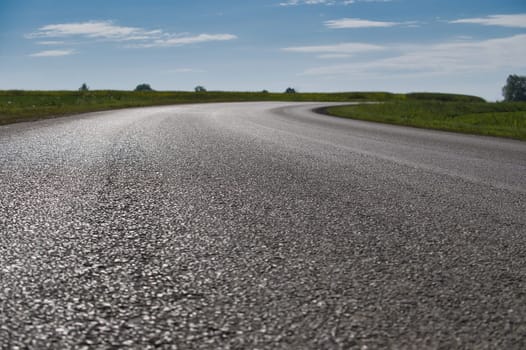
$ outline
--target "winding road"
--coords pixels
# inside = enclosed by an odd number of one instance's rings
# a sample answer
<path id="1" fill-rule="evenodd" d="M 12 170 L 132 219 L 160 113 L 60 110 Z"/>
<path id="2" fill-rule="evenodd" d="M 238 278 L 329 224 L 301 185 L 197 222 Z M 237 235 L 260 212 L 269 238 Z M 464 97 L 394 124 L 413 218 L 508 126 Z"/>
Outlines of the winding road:
<path id="1" fill-rule="evenodd" d="M 154 349 L 457 349 L 526 349 L 526 142 L 407 128 L 322 116 L 310 111 L 321 104 L 302 103 L 235 103 L 156 107 L 96 113 L 0 127 L 0 349 Z"/>

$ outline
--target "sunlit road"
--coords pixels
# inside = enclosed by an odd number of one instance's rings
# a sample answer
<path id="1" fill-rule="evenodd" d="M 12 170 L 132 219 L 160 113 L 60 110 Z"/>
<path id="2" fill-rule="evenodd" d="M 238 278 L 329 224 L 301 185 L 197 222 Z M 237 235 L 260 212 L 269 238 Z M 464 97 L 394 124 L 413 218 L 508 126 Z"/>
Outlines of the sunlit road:
<path id="1" fill-rule="evenodd" d="M 0 349 L 66 349 L 70 348 L 345 349 L 407 348 L 526 349 L 526 143 L 514 141 L 380 125 L 323 116 L 308 112 L 315 104 L 247 103 L 194 105 L 123 110 L 0 127 Z"/>

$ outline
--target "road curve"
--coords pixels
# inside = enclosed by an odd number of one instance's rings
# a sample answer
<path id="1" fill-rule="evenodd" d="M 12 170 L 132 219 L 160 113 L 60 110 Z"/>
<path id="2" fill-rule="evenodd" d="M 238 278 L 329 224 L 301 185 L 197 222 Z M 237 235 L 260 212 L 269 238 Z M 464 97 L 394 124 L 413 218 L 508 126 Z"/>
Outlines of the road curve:
<path id="1" fill-rule="evenodd" d="M 71 349 L 75 348 L 258 349 L 525 349 L 526 344 L 526 142 L 405 128 L 322 116 L 308 111 L 318 104 L 264 103 L 239 103 L 157 107 L 106 112 L 0 127 L 0 349 Z"/>

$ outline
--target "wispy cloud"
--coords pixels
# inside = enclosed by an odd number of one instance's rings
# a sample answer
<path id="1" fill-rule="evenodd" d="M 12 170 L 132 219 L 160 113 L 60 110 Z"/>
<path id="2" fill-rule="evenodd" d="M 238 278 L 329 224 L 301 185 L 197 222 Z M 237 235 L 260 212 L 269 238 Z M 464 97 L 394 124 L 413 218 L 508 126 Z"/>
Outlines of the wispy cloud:
<path id="1" fill-rule="evenodd" d="M 322 54 L 317 56 L 317 58 L 322 59 L 345 59 L 353 57 L 353 55 L 349 54 L 340 54 L 337 53 L 333 54 Z"/>
<path id="2" fill-rule="evenodd" d="M 66 49 L 68 50 L 50 50 L 42 51 L 35 53 L 29 55 L 32 57 L 55 57 L 66 56 L 71 55 L 75 53 L 75 51 L 71 49 Z"/>
<path id="3" fill-rule="evenodd" d="M 194 36 L 185 36 L 169 38 L 157 39 L 152 42 L 136 45 L 139 47 L 162 47 L 177 46 L 216 41 L 227 41 L 237 39 L 237 35 L 227 34 L 201 34 Z"/>
<path id="4" fill-rule="evenodd" d="M 58 45 L 62 45 L 66 43 L 63 41 L 40 41 L 36 44 L 49 46 Z"/>
<path id="5" fill-rule="evenodd" d="M 310 5 L 324 5 L 328 6 L 337 5 L 351 5 L 357 3 L 362 3 L 385 2 L 390 2 L 394 0 L 287 0 L 278 4 L 285 7 L 289 6 Z"/>
<path id="6" fill-rule="evenodd" d="M 119 26 L 110 21 L 90 21 L 86 22 L 57 24 L 52 24 L 41 27 L 35 32 L 28 35 L 29 38 L 50 38 L 74 36 L 82 36 L 90 38 L 100 38 L 118 40 L 132 40 L 135 38 L 148 38 L 153 35 L 157 35 L 161 33 L 159 30 L 151 31 L 147 31 L 143 29 L 134 27 Z"/>
<path id="7" fill-rule="evenodd" d="M 175 69 L 167 70 L 166 73 L 178 73 L 176 74 L 183 73 L 205 73 L 206 71 L 202 69 L 190 68 L 177 68 Z"/>
<path id="8" fill-rule="evenodd" d="M 307 46 L 289 47 L 281 49 L 287 52 L 308 53 L 329 54 L 353 54 L 374 51 L 382 50 L 385 48 L 381 46 L 365 43 L 341 43 L 337 44 L 329 45 Z"/>
<path id="9" fill-rule="evenodd" d="M 526 28 L 526 14 L 508 14 L 506 15 L 492 15 L 485 17 L 460 19 L 451 21 L 448 23 L 463 24 L 478 24 L 488 26 L 499 26 L 517 28 Z"/>
<path id="10" fill-rule="evenodd" d="M 346 0 L 342 2 L 346 5 L 349 5 L 357 3 L 385 3 L 394 1 L 392 0 Z"/>
<path id="11" fill-rule="evenodd" d="M 395 75 L 431 75 L 436 74 L 443 75 L 470 72 L 489 72 L 504 68 L 509 69 L 526 69 L 526 64 L 523 59 L 526 55 L 526 34 L 509 37 L 476 41 L 457 41 L 434 44 L 410 45 L 394 45 L 388 48 L 391 56 L 364 61 L 360 60 L 352 60 L 344 64 L 317 67 L 306 70 L 303 74 L 308 75 L 341 75 L 364 76 L 380 75 L 385 77 Z"/>
<path id="12" fill-rule="evenodd" d="M 196 35 L 169 33 L 159 29 L 153 30 L 149 30 L 142 28 L 116 25 L 111 21 L 89 21 L 85 22 L 56 24 L 45 25 L 36 31 L 25 36 L 30 39 L 77 37 L 88 39 L 99 39 L 111 41 L 134 43 L 127 46 L 130 47 L 163 47 L 176 46 L 213 41 L 223 41 L 236 39 L 237 36 L 230 34 L 198 34 Z"/>
<path id="13" fill-rule="evenodd" d="M 356 55 L 371 52 L 381 51 L 385 49 L 384 47 L 377 45 L 362 43 L 338 43 L 340 44 L 311 46 L 303 46 L 282 48 L 282 51 L 309 54 L 317 54 L 316 58 L 323 59 L 340 59 L 338 60 L 348 59 Z"/>
<path id="14" fill-rule="evenodd" d="M 403 24 L 398 22 L 380 21 L 376 21 L 360 19 L 356 18 L 341 18 L 343 19 L 331 20 L 327 21 L 324 23 L 326 27 L 334 29 L 357 28 L 380 28 L 391 27 Z"/>
<path id="15" fill-rule="evenodd" d="M 308 5 L 318 5 L 322 4 L 327 5 L 333 5 L 337 2 L 333 0 L 288 0 L 284 2 L 282 2 L 278 5 L 283 6 L 289 6 Z"/>

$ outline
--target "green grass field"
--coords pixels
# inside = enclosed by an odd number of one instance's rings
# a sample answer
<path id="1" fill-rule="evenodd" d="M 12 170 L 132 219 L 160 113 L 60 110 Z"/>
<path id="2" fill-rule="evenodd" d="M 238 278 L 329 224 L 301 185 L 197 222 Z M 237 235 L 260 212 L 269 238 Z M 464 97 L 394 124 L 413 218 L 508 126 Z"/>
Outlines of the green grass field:
<path id="1" fill-rule="evenodd" d="M 395 101 L 390 101 L 383 103 L 335 107 L 327 108 L 324 112 L 336 116 L 369 121 L 449 131 L 512 138 L 526 140 L 526 103 L 490 103 L 478 101 L 443 100 L 414 98 L 409 95 L 405 100 Z"/>
<path id="2" fill-rule="evenodd" d="M 177 104 L 217 102 L 268 101 L 325 101 L 337 102 L 368 101 L 372 100 L 385 101 L 403 98 L 403 95 L 378 92 L 326 93 L 298 93 L 294 94 L 251 92 L 230 92 L 212 91 L 199 93 L 193 92 L 148 92 L 108 91 L 89 91 L 85 92 L 71 91 L 0 91 L 0 125 L 17 122 L 28 121 L 80 113 L 134 107 Z"/>
<path id="3" fill-rule="evenodd" d="M 88 112 L 134 107 L 196 103 L 260 101 L 367 102 L 373 101 L 381 103 L 325 108 L 326 113 L 337 116 L 386 123 L 461 132 L 514 138 L 526 140 L 526 103 L 488 103 L 478 97 L 462 95 L 429 93 L 395 94 L 383 92 L 304 93 L 287 94 L 283 93 L 248 92 L 231 92 L 213 91 L 197 93 L 193 92 L 140 92 L 103 90 L 95 91 L 0 91 L 0 125 L 25 121 L 29 121 Z"/>

